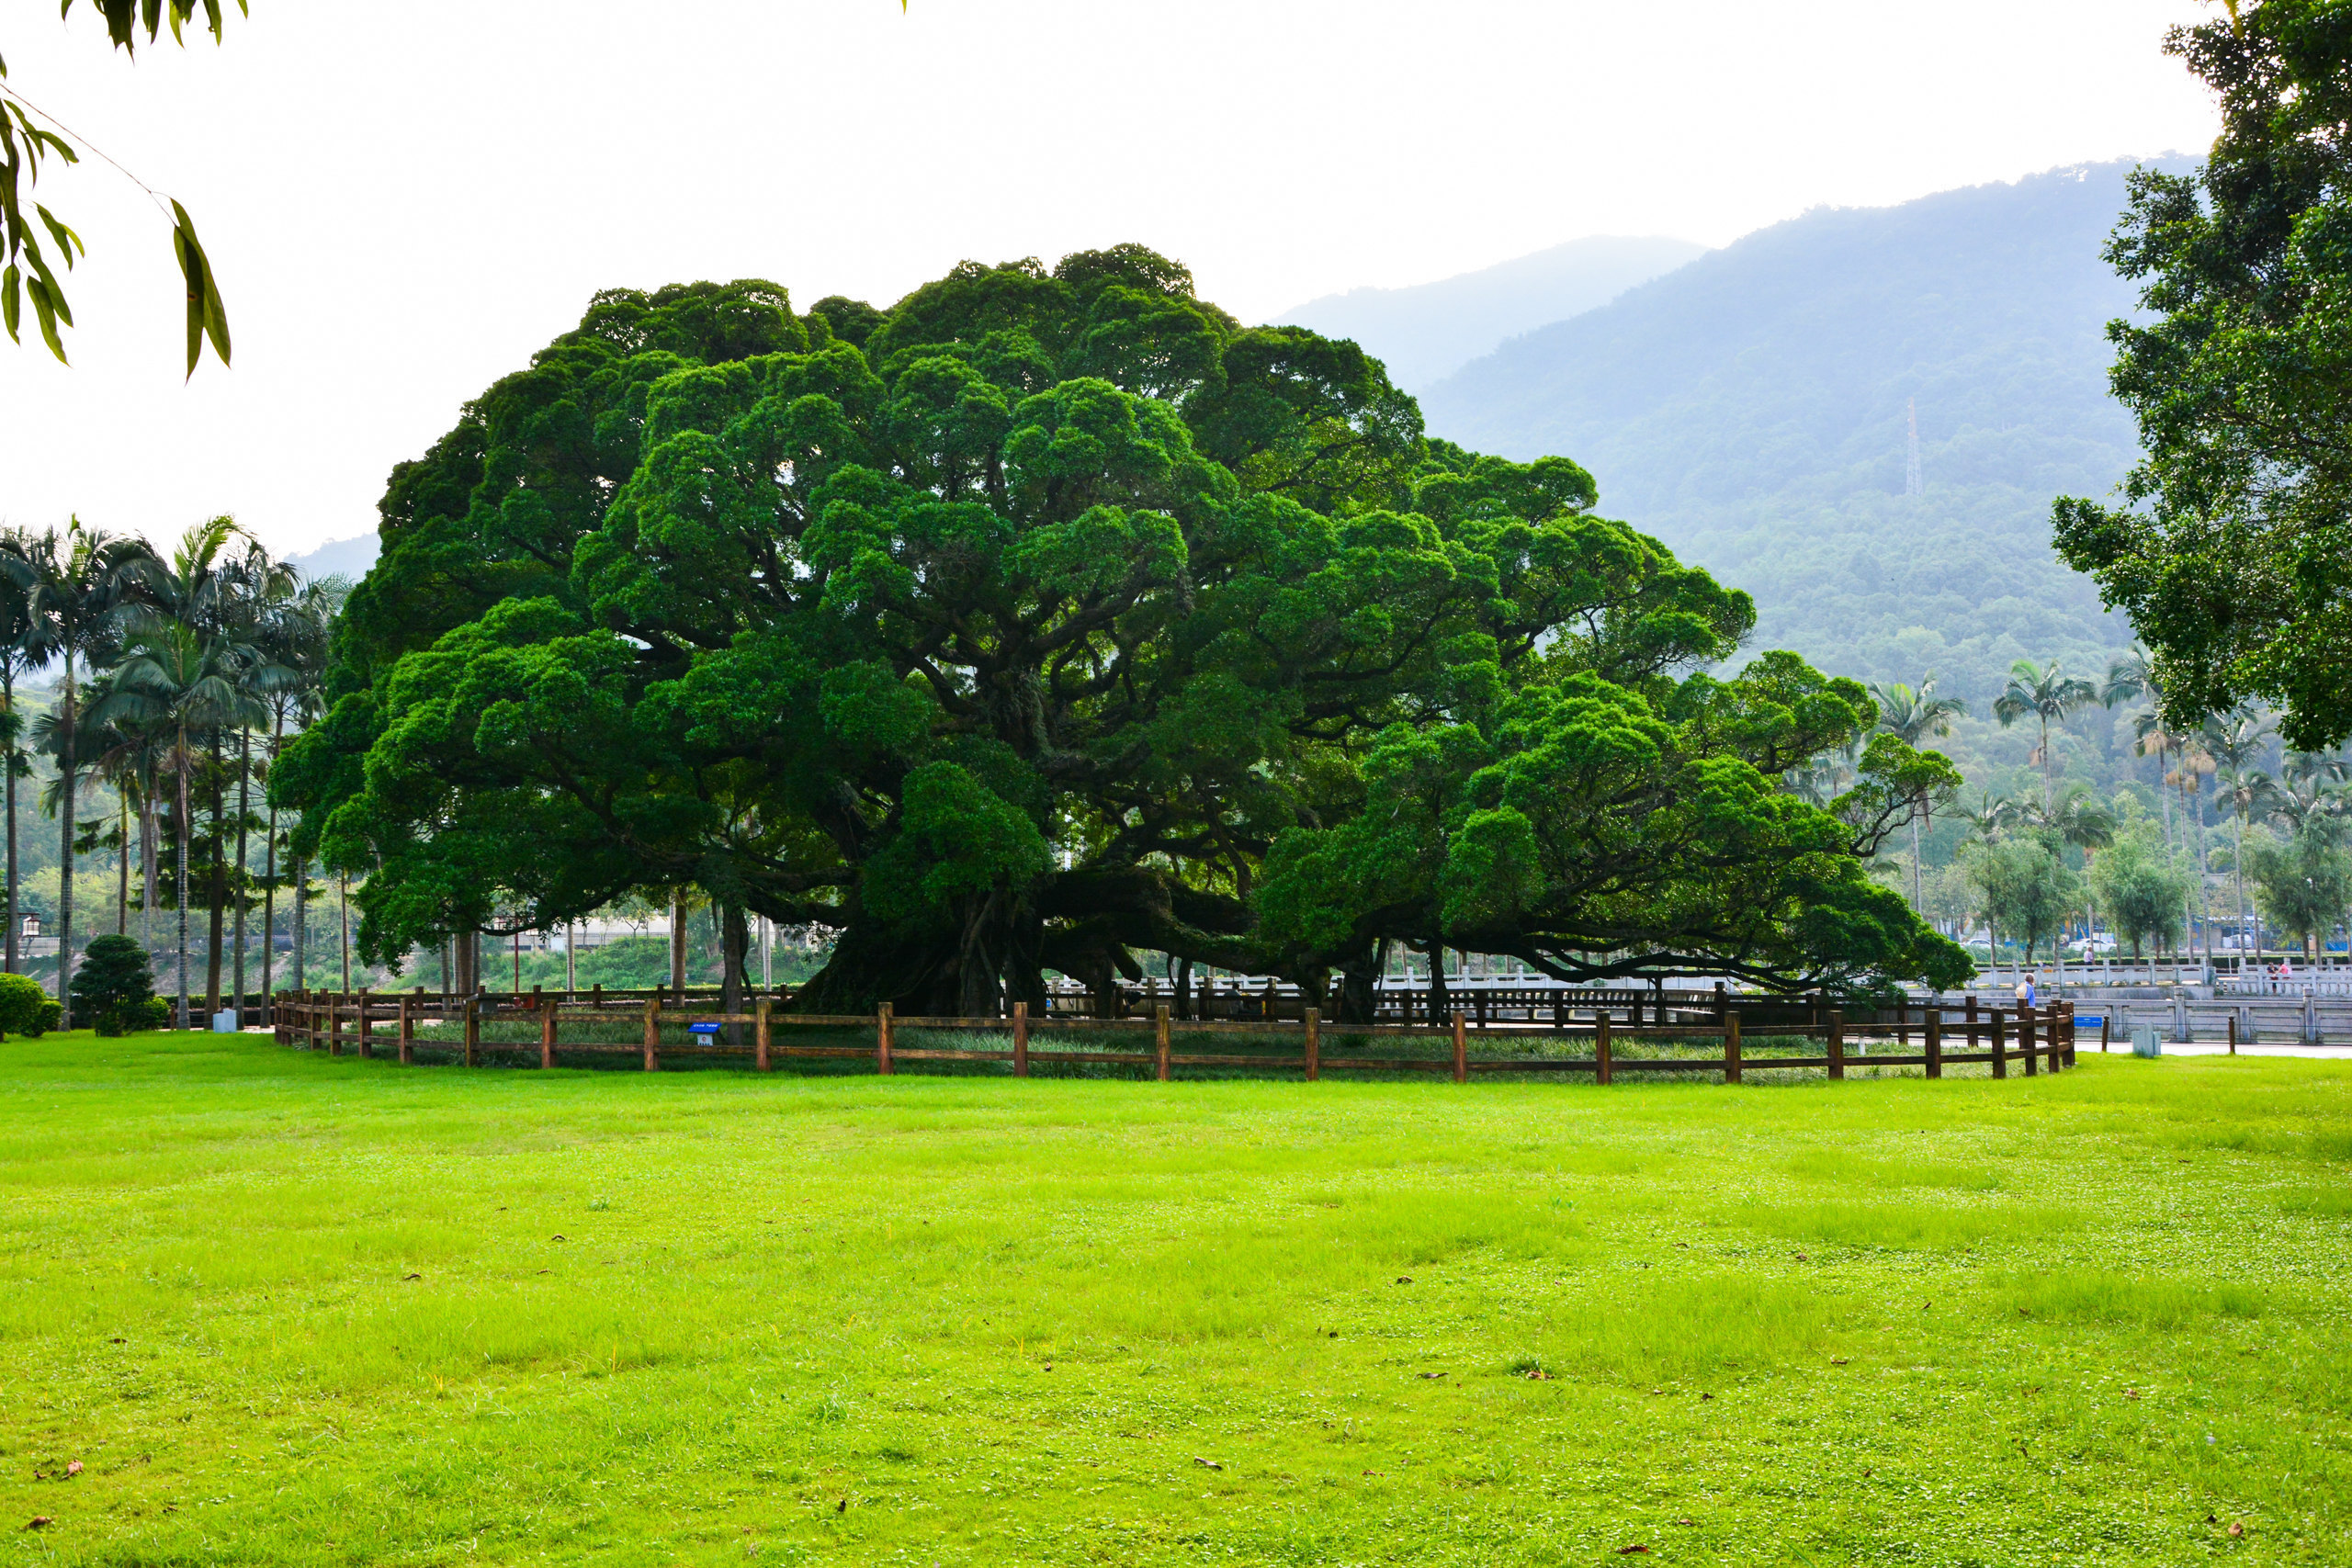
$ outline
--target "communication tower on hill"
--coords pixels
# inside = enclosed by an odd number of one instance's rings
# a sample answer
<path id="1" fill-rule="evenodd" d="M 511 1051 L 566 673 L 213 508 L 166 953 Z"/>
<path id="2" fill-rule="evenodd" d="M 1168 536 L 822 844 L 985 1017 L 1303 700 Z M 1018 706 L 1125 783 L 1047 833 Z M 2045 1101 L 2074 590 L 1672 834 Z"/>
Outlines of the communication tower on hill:
<path id="1" fill-rule="evenodd" d="M 1924 491 L 1916 408 L 1916 398 L 1907 400 L 1908 439 L 1905 490 L 1905 496 L 1919 496 Z"/>

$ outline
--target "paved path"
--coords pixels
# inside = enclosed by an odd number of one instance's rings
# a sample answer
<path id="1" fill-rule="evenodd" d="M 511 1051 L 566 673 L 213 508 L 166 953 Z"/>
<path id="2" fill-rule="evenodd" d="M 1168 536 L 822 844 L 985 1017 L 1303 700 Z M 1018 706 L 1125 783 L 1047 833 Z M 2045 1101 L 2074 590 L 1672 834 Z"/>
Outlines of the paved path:
<path id="1" fill-rule="evenodd" d="M 2291 1043 L 2241 1043 L 2236 1054 L 2242 1056 L 2295 1057 L 2352 1061 L 2352 1044 L 2325 1044 L 2314 1046 Z M 2164 1055 L 2227 1055 L 2230 1047 L 2220 1042 L 2199 1042 L 2193 1043 L 2178 1043 L 2165 1040 L 2161 1047 Z M 2078 1043 L 2077 1055 L 2098 1055 L 2095 1041 Z M 2117 1042 L 2109 1054 L 2128 1056 L 2131 1053 L 2128 1043 Z"/>

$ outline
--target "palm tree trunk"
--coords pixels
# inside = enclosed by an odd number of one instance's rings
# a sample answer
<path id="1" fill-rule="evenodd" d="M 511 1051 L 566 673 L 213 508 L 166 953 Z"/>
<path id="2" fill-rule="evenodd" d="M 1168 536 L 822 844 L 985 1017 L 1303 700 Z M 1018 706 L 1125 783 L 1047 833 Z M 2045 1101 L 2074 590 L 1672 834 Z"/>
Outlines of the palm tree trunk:
<path id="1" fill-rule="evenodd" d="M 177 943 L 175 972 L 179 1029 L 189 1029 L 189 993 L 187 982 L 188 932 L 188 840 L 190 833 L 190 811 L 187 775 L 188 756 L 185 724 L 177 730 L 177 754 L 175 759 L 176 803 L 176 885 Z"/>
<path id="2" fill-rule="evenodd" d="M 236 906 L 233 958 L 233 1001 L 241 1030 L 244 1014 L 247 919 L 245 885 L 248 853 L 247 832 L 251 765 L 249 732 L 240 726 L 240 779 L 235 890 Z"/>
<path id="3" fill-rule="evenodd" d="M 261 990 L 265 1008 L 273 993 L 274 965 L 276 852 L 277 808 L 271 804 L 266 844 L 265 905 L 265 927 L 263 934 L 262 977 Z M 274 764 L 282 742 L 283 711 L 281 707 L 274 713 L 270 759 Z"/>
<path id="4" fill-rule="evenodd" d="M 2243 829 L 2245 807 L 2242 799 L 2233 816 L 2233 870 L 2236 897 L 2236 935 L 2241 955 L 2241 970 L 2244 963 L 2246 907 L 2244 884 L 2243 850 Z"/>
<path id="5" fill-rule="evenodd" d="M 17 798 L 17 746 L 13 739 L 5 749 L 0 749 L 0 766 L 6 769 L 5 789 L 6 826 L 6 929 L 5 935 L 5 964 L 6 973 L 17 972 L 19 951 L 19 878 Z M 13 694 L 13 660 L 0 667 L 0 698 L 8 716 L 16 715 Z"/>
<path id="6" fill-rule="evenodd" d="M 64 651 L 62 687 L 61 746 L 61 837 L 57 995 L 61 1007 L 60 1029 L 72 1027 L 70 987 L 73 927 L 74 832 L 75 809 L 75 707 L 72 650 L 70 644 Z"/>
<path id="7" fill-rule="evenodd" d="M 1914 852 L 1914 895 L 1913 907 L 1916 914 L 1923 909 L 1923 888 L 1920 808 L 1915 801 L 1911 816 L 1911 832 Z"/>
<path id="8" fill-rule="evenodd" d="M 207 987 L 207 1021 L 220 1010 L 224 928 L 226 832 L 222 761 L 217 730 L 209 743 L 211 837 L 209 897 L 209 928 Z"/>
<path id="9" fill-rule="evenodd" d="M 2167 748 L 2160 745 L 2158 756 L 2159 776 L 2159 795 L 2162 810 L 2167 850 L 2172 850 L 2176 848 L 2172 813 L 2170 809 L 2169 795 L 2163 787 L 2166 773 L 2165 762 Z"/>
<path id="10" fill-rule="evenodd" d="M 119 868 L 118 917 L 118 936 L 127 936 L 130 853 L 130 811 L 127 789 L 119 795 L 118 853 Z"/>
<path id="11" fill-rule="evenodd" d="M 156 781 L 151 768 L 149 775 L 142 784 L 140 811 L 142 889 L 142 947 L 153 960 L 153 915 L 155 906 L 158 883 L 157 863 L 158 818 L 159 813 L 155 796 Z"/>
<path id="12" fill-rule="evenodd" d="M 296 976 L 296 989 L 308 989 L 307 953 L 307 858 L 297 854 L 293 863 L 292 934 L 290 943 L 290 961 Z"/>

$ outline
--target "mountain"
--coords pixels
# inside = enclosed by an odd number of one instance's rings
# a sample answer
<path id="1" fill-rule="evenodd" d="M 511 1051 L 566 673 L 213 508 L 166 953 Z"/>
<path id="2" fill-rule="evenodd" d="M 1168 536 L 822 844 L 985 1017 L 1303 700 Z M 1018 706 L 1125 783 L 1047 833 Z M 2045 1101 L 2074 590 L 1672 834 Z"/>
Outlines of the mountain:
<path id="1" fill-rule="evenodd" d="M 2091 581 L 2057 563 L 2049 543 L 2048 510 L 2057 493 L 2105 494 L 2135 459 L 2133 425 L 2107 394 L 2105 322 L 2132 310 L 2134 291 L 2099 259 L 2124 202 L 2127 163 L 2116 162 L 1944 193 L 1893 208 L 1819 209 L 1746 237 L 1594 310 L 1510 341 L 1431 388 L 1420 398 L 1430 433 L 1510 457 L 1566 454 L 1595 472 L 1604 513 L 1633 523 L 1758 600 L 1758 648 L 1794 648 L 1826 671 L 1915 682 L 1926 670 L 1983 713 L 2013 659 L 2058 659 L 2089 674 L 2132 640 L 2127 623 L 2101 609 Z M 1924 492 L 1905 494 L 1907 422 L 1916 404 Z"/>
<path id="2" fill-rule="evenodd" d="M 307 553 L 287 558 L 287 562 L 299 570 L 306 580 L 313 580 L 340 574 L 356 584 L 372 567 L 380 552 L 378 534 L 372 530 L 363 535 L 341 540 L 330 541 Z"/>
<path id="3" fill-rule="evenodd" d="M 1634 286 L 1668 272 L 1705 253 L 1702 245 L 1670 238 L 1593 237 L 1572 242 L 1485 269 L 1423 285 L 1396 288 L 1363 288 L 1317 299 L 1275 316 L 1274 323 L 1303 325 L 1329 337 L 1352 339 L 1385 363 L 1396 385 L 1417 393 L 1514 335 L 1589 310 Z"/>

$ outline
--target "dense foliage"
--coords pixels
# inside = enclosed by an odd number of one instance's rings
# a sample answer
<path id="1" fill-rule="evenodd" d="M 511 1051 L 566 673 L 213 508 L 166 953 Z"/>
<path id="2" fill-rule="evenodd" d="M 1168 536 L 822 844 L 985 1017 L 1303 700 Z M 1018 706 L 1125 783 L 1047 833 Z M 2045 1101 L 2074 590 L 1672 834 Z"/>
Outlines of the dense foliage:
<path id="1" fill-rule="evenodd" d="M 25 976 L 0 973 L 0 1038 L 9 1034 L 38 1037 L 57 1025 L 62 1013 L 60 1003 L 47 996 L 38 982 Z"/>
<path id="2" fill-rule="evenodd" d="M 2118 507 L 2071 498 L 2057 505 L 2057 540 L 2069 561 L 2096 574 L 2109 603 L 2127 610 L 2154 653 L 2168 714 L 2185 723 L 2261 696 L 2281 707 L 2280 729 L 2292 746 L 2314 751 L 2352 735 L 2352 536 L 2346 522 L 2352 463 L 2341 411 L 2352 387 L 2352 6 L 2336 0 L 2267 0 L 2170 36 L 2166 45 L 2220 96 L 2223 128 L 2203 169 L 2192 174 L 2140 173 L 2108 255 L 2123 276 L 2142 281 L 2146 319 L 2114 322 L 2114 391 L 2138 420 L 2144 454 Z"/>
<path id="3" fill-rule="evenodd" d="M 123 935 L 102 935 L 92 940 L 72 978 L 70 991 L 76 1016 L 88 1020 L 96 1034 L 117 1037 L 129 1032 L 164 1028 L 170 1018 L 170 1005 L 156 995 L 148 956 L 137 942 Z"/>
<path id="4" fill-rule="evenodd" d="M 453 931 L 545 928 L 631 891 L 697 885 L 722 910 L 729 979 L 740 982 L 750 913 L 844 929 L 804 1004 L 989 1012 L 1057 969 L 1107 988 L 1148 951 L 1321 985 L 1340 971 L 1359 1006 L 1389 942 L 1508 953 L 1566 978 L 1713 969 L 1787 986 L 1961 975 L 1960 954 L 1864 875 L 1860 858 L 1954 777 L 1941 759 L 1880 734 L 1828 811 L 1782 791 L 1783 773 L 1864 734 L 1875 714 L 1862 688 L 1775 654 L 1733 681 L 1705 676 L 1751 631 L 1752 604 L 1628 527 L 1593 516 L 1593 481 L 1565 458 L 1513 464 L 1422 438 L 1418 410 L 1359 349 L 1295 328 L 1245 329 L 1195 295 L 1181 265 L 1129 246 L 1060 262 L 962 266 L 884 311 L 837 299 L 796 315 L 783 289 L 760 281 L 599 296 L 581 325 L 484 395 L 425 457 L 397 469 L 383 505 L 385 556 L 348 603 L 329 716 L 289 748 L 273 785 L 334 863 L 368 871 L 362 947 L 389 959 Z"/>

